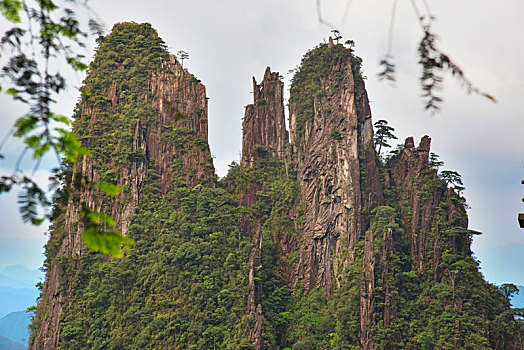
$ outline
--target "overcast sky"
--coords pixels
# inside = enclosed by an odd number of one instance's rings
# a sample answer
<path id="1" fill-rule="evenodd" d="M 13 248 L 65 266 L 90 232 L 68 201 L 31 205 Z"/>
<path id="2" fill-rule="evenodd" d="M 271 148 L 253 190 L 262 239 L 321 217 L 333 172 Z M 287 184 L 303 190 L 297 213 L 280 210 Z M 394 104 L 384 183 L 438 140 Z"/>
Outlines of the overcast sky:
<path id="1" fill-rule="evenodd" d="M 479 96 L 469 95 L 448 76 L 442 94 L 444 98 L 440 113 L 432 115 L 424 111 L 418 79 L 420 70 L 417 64 L 416 49 L 422 33 L 409 1 L 398 1 L 393 37 L 392 54 L 397 67 L 397 81 L 394 87 L 377 80 L 378 62 L 387 51 L 392 0 L 320 0 L 323 19 L 335 25 L 345 40 L 352 39 L 356 41 L 356 53 L 364 59 L 364 72 L 374 120 L 387 119 L 401 142 L 410 135 L 418 141 L 425 133 L 432 137 L 432 149 L 445 163 L 443 168 L 460 172 L 466 188 L 465 195 L 471 207 L 469 211 L 470 228 L 483 232 L 483 236 L 475 237 L 473 249 L 487 278 L 496 283 L 511 282 L 524 285 L 524 276 L 519 267 L 524 265 L 524 230 L 518 229 L 517 212 L 524 212 L 524 186 L 519 183 L 523 179 L 524 85 L 524 43 L 522 37 L 524 30 L 524 2 L 520 0 L 481 1 L 475 0 L 426 0 L 435 17 L 434 30 L 440 37 L 439 46 L 463 68 L 467 76 L 477 87 L 497 97 L 497 105 Z M 252 103 L 252 75 L 260 80 L 267 65 L 283 74 L 288 89 L 290 76 L 287 72 L 298 65 L 303 53 L 329 37 L 331 27 L 318 22 L 316 0 L 238 0 L 130 1 L 124 2 L 92 0 L 91 4 L 109 30 L 116 21 L 151 22 L 173 53 L 181 49 L 189 52 L 191 58 L 183 63 L 206 85 L 209 98 L 209 140 L 219 176 L 225 175 L 229 162 L 239 159 L 241 147 L 241 121 L 245 105 Z M 16 213 L 16 198 L 0 197 L 0 210 L 4 224 L 0 231 L 0 255 L 22 239 L 25 247 L 41 246 L 43 228 L 34 228 L 20 224 Z M 3 113 L 1 130 L 5 132 L 22 110 L 3 96 L 0 100 Z M 69 116 L 79 96 L 73 88 L 62 96 L 58 109 Z M 22 250 L 13 263 L 25 262 L 34 268 L 34 248 Z M 70 85 L 79 87 L 82 77 L 74 76 Z M 0 163 L 0 168 L 9 169 L 13 160 Z M 4 152 L 15 152 L 17 145 L 13 142 Z M 1 259 L 0 267 L 9 263 Z M 421 11 L 425 8 L 420 0 Z"/>

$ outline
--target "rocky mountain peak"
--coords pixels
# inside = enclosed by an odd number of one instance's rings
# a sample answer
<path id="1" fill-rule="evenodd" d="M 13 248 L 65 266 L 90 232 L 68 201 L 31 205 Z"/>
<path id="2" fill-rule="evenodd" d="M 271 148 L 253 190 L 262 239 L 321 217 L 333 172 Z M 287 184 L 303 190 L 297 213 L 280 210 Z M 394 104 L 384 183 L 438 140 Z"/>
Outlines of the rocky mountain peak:
<path id="1" fill-rule="evenodd" d="M 259 158 L 268 156 L 275 157 L 280 159 L 284 158 L 289 142 L 285 122 L 283 88 L 283 83 L 278 72 L 272 72 L 269 66 L 265 71 L 262 83 L 258 84 L 253 76 L 253 104 L 249 104 L 246 108 L 243 124 L 242 158 L 241 163 L 243 167 L 252 167 Z"/>
<path id="2" fill-rule="evenodd" d="M 340 44 L 330 45 L 323 44 L 308 53 L 300 69 L 295 76 L 291 89 L 290 106 L 290 124 L 294 156 L 298 164 L 298 182 L 305 209 L 299 255 L 295 267 L 295 284 L 303 279 L 305 288 L 326 287 L 330 292 L 340 284 L 344 266 L 354 259 L 356 244 L 365 229 L 366 222 L 362 222 L 361 214 L 364 208 L 367 212 L 383 202 L 382 190 L 375 161 L 371 115 L 363 80 L 360 74 L 360 60 Z"/>
<path id="3" fill-rule="evenodd" d="M 80 213 L 83 206 L 95 211 L 101 211 L 113 218 L 115 228 L 126 235 L 142 199 L 145 185 L 153 177 L 158 179 L 160 189 L 165 193 L 178 187 L 205 184 L 210 187 L 215 186 L 216 177 L 207 139 L 207 100 L 205 87 L 177 61 L 174 55 L 168 55 L 156 33 L 149 24 L 119 23 L 113 29 L 112 33 L 101 39 L 94 62 L 84 83 L 83 96 L 76 111 L 74 129 L 92 153 L 92 157 L 84 157 L 70 166 L 71 179 L 66 185 L 72 193 L 63 209 L 65 214 L 59 232 L 53 235 L 52 242 L 53 249 L 47 252 L 48 267 L 46 284 L 35 320 L 40 325 L 34 336 L 32 349 L 55 349 L 59 347 L 59 333 L 63 303 L 67 298 L 68 290 L 63 288 L 64 281 L 70 283 L 77 278 L 76 274 L 63 274 L 63 270 L 56 264 L 55 260 L 77 258 L 88 253 L 82 239 L 85 220 Z M 123 190 L 117 196 L 109 198 L 92 186 L 85 186 L 79 191 L 72 185 L 85 179 L 117 185 Z M 142 50 L 139 55 L 134 50 L 138 45 Z"/>

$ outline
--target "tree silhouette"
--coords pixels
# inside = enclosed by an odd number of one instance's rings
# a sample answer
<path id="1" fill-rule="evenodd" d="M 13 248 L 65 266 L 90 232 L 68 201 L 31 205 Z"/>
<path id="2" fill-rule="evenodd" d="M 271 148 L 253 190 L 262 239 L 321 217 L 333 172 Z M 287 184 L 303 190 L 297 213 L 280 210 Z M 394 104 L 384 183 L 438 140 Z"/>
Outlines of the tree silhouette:
<path id="1" fill-rule="evenodd" d="M 444 165 L 444 163 L 445 162 L 437 160 L 439 159 L 439 155 L 436 154 L 432 152 L 430 154 L 428 166 L 431 168 L 438 170 L 440 167 Z"/>
<path id="2" fill-rule="evenodd" d="M 458 172 L 454 171 L 447 170 L 443 170 L 439 175 L 440 178 L 445 181 L 447 186 L 452 185 L 456 186 L 457 185 L 463 185 L 462 181 L 461 176 Z"/>
<path id="3" fill-rule="evenodd" d="M 181 63 L 182 69 L 183 67 L 183 62 L 185 59 L 189 59 L 189 53 L 183 50 L 179 50 L 176 55 L 177 56 Z"/>
<path id="4" fill-rule="evenodd" d="M 341 40 L 342 36 L 340 34 L 339 30 L 335 29 L 330 31 L 333 33 L 333 39 L 338 45 L 340 38 Z"/>
<path id="5" fill-rule="evenodd" d="M 376 153 L 380 155 L 382 148 L 383 147 L 387 148 L 391 148 L 391 145 L 388 144 L 387 141 L 393 139 L 397 139 L 397 137 L 392 133 L 395 129 L 393 127 L 389 126 L 386 120 L 382 119 L 374 123 L 375 128 L 375 132 L 374 139 Z"/>
<path id="6" fill-rule="evenodd" d="M 459 201 L 464 203 L 465 205 L 465 200 L 462 196 L 462 191 L 466 189 L 465 188 L 462 181 L 461 176 L 458 172 L 454 171 L 444 170 L 439 175 L 440 178 L 445 181 L 447 186 L 452 186 L 453 190 L 457 193 Z"/>

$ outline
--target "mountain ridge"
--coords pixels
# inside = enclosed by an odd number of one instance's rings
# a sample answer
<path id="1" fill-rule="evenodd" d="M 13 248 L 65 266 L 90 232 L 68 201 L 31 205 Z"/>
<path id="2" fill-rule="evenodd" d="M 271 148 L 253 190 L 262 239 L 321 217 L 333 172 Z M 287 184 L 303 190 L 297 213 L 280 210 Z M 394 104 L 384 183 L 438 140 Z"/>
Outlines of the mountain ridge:
<path id="1" fill-rule="evenodd" d="M 518 349 L 522 329 L 501 290 L 483 279 L 469 246 L 475 231 L 468 230 L 465 203 L 456 187 L 439 177 L 429 162 L 430 138 L 424 135 L 417 147 L 411 137 L 388 159 L 380 158 L 375 151 L 372 117 L 359 59 L 351 49 L 330 41 L 307 52 L 291 84 L 289 132 L 285 126 L 280 76 L 268 67 L 260 84 L 253 80 L 253 104 L 247 106 L 243 127 L 242 164 L 232 163 L 228 174 L 218 182 L 207 142 L 207 100 L 202 83 L 181 67 L 174 56 L 169 56 L 157 34 L 148 24 L 120 23 L 105 38 L 101 38 L 75 114 L 75 130 L 94 155 L 64 169 L 64 190 L 58 202 L 47 250 L 47 277 L 35 318 L 31 349 L 85 348 L 302 349 L 398 349 L 437 348 Z M 79 202 L 112 215 L 120 229 L 136 241 L 136 246 L 119 261 L 86 250 L 81 240 L 82 222 L 78 212 Z M 77 190 L 72 186 L 81 174 L 119 185 L 125 190 L 112 200 L 90 190 Z"/>
<path id="2" fill-rule="evenodd" d="M 29 329 L 28 327 L 31 321 L 31 316 L 25 311 L 16 311 L 18 312 L 13 312 L 1 318 L 0 319 L 0 335 L 10 339 L 14 341 L 27 344 L 29 336 Z"/>

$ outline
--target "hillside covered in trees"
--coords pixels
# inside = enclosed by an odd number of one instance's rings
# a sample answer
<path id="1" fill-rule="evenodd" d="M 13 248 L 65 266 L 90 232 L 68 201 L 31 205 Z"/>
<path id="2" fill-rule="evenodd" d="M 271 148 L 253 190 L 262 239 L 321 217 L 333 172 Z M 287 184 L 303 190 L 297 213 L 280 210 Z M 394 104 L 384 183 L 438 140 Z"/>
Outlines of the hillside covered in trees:
<path id="1" fill-rule="evenodd" d="M 521 349 L 523 345 L 522 310 L 511 309 L 508 297 L 513 292 L 511 284 L 500 288 L 485 281 L 470 249 L 472 236 L 480 233 L 469 230 L 465 199 L 461 195 L 460 177 L 451 171 L 438 173 L 439 161 L 430 153 L 430 138 L 425 135 L 417 146 L 411 137 L 386 158 L 377 152 L 387 140 L 375 135 L 360 59 L 351 48 L 331 41 L 307 51 L 291 82 L 289 106 L 289 131 L 286 127 L 282 80 L 268 67 L 260 84 L 253 80 L 253 104 L 246 107 L 243 123 L 242 161 L 231 165 L 228 175 L 218 181 L 207 141 L 207 99 L 204 85 L 169 52 L 150 24 L 119 23 L 108 36 L 99 39 L 97 51 L 81 90 L 82 97 L 74 113 L 74 130 L 92 155 L 73 163 L 65 162 L 60 175 L 63 186 L 54 204 L 54 216 L 46 251 L 46 279 L 32 326 L 31 349 L 433 349 Z M 109 227 L 134 240 L 134 246 L 117 259 L 87 249 L 83 240 L 93 225 Z M 123 190 L 113 197 L 85 184 L 86 178 L 119 186 Z"/>

